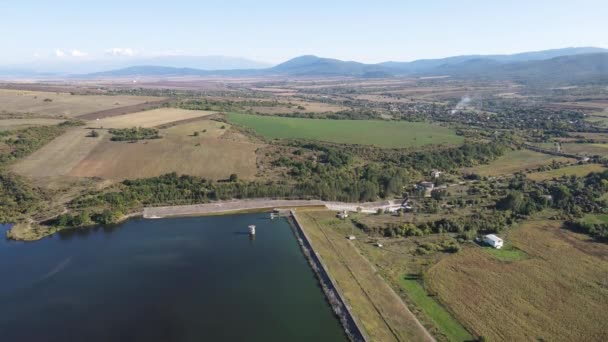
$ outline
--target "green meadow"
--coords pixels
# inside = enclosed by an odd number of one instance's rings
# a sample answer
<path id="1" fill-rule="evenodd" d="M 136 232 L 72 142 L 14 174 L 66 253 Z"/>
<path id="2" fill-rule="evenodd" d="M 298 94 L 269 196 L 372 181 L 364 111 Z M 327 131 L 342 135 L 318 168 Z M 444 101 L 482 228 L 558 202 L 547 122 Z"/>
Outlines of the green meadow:
<path id="1" fill-rule="evenodd" d="M 385 148 L 394 148 L 417 147 L 428 145 L 461 145 L 465 139 L 457 135 L 454 130 L 429 123 L 415 122 L 370 120 L 340 120 L 318 119 L 292 118 L 272 116 L 263 116 L 233 113 L 229 113 L 228 120 L 232 123 L 252 129 L 261 136 L 272 139 L 301 139 L 314 140 L 344 144 L 361 144 L 372 145 Z"/>

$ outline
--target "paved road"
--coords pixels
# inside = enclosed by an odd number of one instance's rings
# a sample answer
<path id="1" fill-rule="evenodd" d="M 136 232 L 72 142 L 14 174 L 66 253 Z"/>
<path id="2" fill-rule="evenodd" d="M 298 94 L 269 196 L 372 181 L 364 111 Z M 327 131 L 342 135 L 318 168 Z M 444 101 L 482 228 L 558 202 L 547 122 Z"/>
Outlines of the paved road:
<path id="1" fill-rule="evenodd" d="M 261 199 L 249 199 L 245 200 L 220 201 L 211 203 L 190 205 L 157 207 L 150 207 L 144 208 L 143 215 L 144 218 L 159 218 L 175 216 L 185 216 L 202 215 L 227 212 L 275 208 L 289 208 L 319 206 L 324 206 L 329 209 L 339 211 L 345 210 L 350 211 L 357 211 L 359 207 L 361 212 L 370 213 L 374 213 L 379 209 L 386 210 L 384 209 L 394 210 L 401 206 L 401 200 L 361 203 L 326 202 L 318 200 L 283 200 Z"/>

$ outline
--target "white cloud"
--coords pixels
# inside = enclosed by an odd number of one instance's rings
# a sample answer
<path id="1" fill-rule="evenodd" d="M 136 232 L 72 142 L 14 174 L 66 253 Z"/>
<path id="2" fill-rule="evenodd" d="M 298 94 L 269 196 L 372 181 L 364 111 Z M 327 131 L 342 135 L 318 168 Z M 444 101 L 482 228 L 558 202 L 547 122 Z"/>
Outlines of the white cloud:
<path id="1" fill-rule="evenodd" d="M 138 53 L 134 50 L 130 48 L 112 48 L 107 50 L 104 52 L 108 55 L 115 56 L 133 56 L 137 54 Z"/>
<path id="2" fill-rule="evenodd" d="M 58 57 L 65 57 L 66 55 L 66 53 L 60 49 L 56 49 L 55 52 L 55 56 Z"/>
<path id="3" fill-rule="evenodd" d="M 84 57 L 88 56 L 88 53 L 74 49 L 74 50 L 71 51 L 71 56 L 74 57 Z"/>

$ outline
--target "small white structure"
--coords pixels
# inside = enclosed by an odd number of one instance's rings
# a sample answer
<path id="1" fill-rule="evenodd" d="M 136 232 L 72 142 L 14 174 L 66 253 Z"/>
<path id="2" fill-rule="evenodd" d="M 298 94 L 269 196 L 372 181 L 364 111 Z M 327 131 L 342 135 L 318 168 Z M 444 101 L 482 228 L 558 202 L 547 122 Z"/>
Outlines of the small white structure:
<path id="1" fill-rule="evenodd" d="M 431 177 L 434 178 L 439 178 L 443 173 L 443 172 L 436 169 L 432 169 L 434 170 L 431 170 Z"/>
<path id="2" fill-rule="evenodd" d="M 376 241 L 375 245 L 380 248 L 384 247 L 383 246 L 381 243 L 377 242 Z"/>
<path id="3" fill-rule="evenodd" d="M 349 240 L 354 240 L 357 238 L 353 235 L 350 235 L 346 238 Z"/>
<path id="4" fill-rule="evenodd" d="M 345 210 L 340 212 L 337 215 L 337 217 L 341 219 L 345 219 L 348 218 L 348 211 Z"/>
<path id="5" fill-rule="evenodd" d="M 254 225 L 250 225 L 248 226 L 249 230 L 249 234 L 251 235 L 255 235 L 256 233 L 256 226 Z"/>
<path id="6" fill-rule="evenodd" d="M 493 247 L 494 248 L 499 249 L 503 247 L 503 240 L 497 236 L 493 234 L 487 234 L 489 235 L 485 235 L 483 239 L 484 243 L 485 243 Z"/>

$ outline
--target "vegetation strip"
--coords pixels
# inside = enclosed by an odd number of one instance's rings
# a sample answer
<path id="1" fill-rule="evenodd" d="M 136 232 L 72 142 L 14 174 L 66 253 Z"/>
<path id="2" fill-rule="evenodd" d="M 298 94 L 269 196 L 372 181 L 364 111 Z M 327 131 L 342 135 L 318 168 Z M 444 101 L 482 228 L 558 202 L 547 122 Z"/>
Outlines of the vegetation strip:
<path id="1" fill-rule="evenodd" d="M 343 292 L 353 311 L 372 340 L 390 341 L 411 340 L 434 340 L 410 311 L 397 294 L 388 286 L 372 264 L 359 252 L 345 236 L 331 227 L 321 226 L 317 219 L 318 215 L 333 217 L 333 213 L 329 211 L 305 211 L 299 216 L 302 228 L 306 232 L 312 244 L 319 255 Z"/>
<path id="2" fill-rule="evenodd" d="M 306 233 L 302 228 L 294 210 L 290 210 L 290 214 L 292 219 L 291 223 L 300 245 L 303 253 L 309 262 L 319 281 L 327 298 L 335 313 L 339 318 L 343 326 L 348 337 L 353 341 L 370 341 L 369 337 L 366 335 L 353 314 L 338 286 L 326 268 L 319 256 L 314 250 Z"/>

